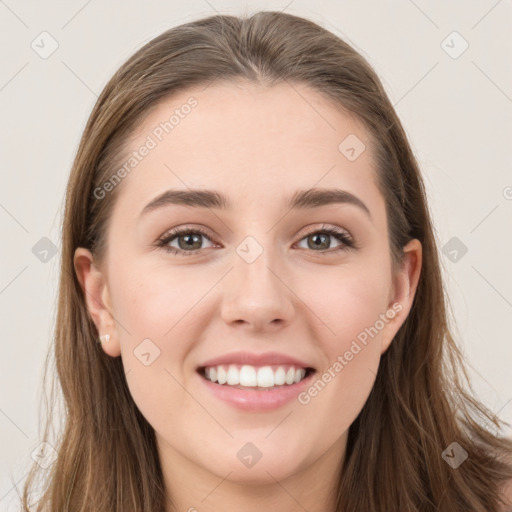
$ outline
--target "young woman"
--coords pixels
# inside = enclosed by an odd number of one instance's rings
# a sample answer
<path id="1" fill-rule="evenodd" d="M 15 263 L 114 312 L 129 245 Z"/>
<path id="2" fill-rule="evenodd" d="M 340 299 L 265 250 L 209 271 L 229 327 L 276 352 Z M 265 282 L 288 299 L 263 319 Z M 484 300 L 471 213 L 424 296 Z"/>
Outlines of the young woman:
<path id="1" fill-rule="evenodd" d="M 68 184 L 62 243 L 62 265 L 55 349 L 57 372 L 66 406 L 65 425 L 57 443 L 44 436 L 57 452 L 40 499 L 32 505 L 31 491 L 38 468 L 35 464 L 22 495 L 24 510 L 132 512 L 217 511 L 401 512 L 454 511 L 497 512 L 511 509 L 512 442 L 489 431 L 501 421 L 466 391 L 467 377 L 460 353 L 450 334 L 437 250 L 420 172 L 400 122 L 376 74 L 356 51 L 336 36 L 308 20 L 277 12 L 262 12 L 248 18 L 215 15 L 171 29 L 145 45 L 117 71 L 100 96 L 84 131 Z"/>

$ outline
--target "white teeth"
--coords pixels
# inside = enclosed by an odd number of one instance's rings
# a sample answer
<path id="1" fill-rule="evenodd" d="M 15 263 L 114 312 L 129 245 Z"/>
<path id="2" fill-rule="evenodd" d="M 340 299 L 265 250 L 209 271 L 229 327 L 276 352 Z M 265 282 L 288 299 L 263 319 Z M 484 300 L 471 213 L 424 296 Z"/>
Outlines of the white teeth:
<path id="1" fill-rule="evenodd" d="M 303 368 L 298 368 L 291 366 L 286 371 L 283 366 L 275 367 L 268 366 L 258 367 L 247 365 L 242 366 L 231 364 L 226 368 L 225 364 L 213 367 L 209 367 L 205 369 L 205 377 L 212 382 L 216 382 L 233 386 L 237 386 L 269 388 L 276 386 L 289 385 L 300 382 L 304 377 L 307 371 Z"/>
<path id="2" fill-rule="evenodd" d="M 290 385 L 294 383 L 295 375 L 295 369 L 292 367 L 290 367 L 286 375 L 285 380 L 286 384 Z"/>
<path id="3" fill-rule="evenodd" d="M 217 369 L 217 380 L 219 384 L 225 384 L 227 381 L 227 374 L 223 366 L 218 366 Z M 214 380 L 210 379 L 212 382 L 216 382 Z M 209 377 L 208 375 L 207 373 L 207 377 Z M 211 377 L 211 372 L 210 375 Z"/>
<path id="4" fill-rule="evenodd" d="M 230 365 L 228 369 L 227 376 L 227 384 L 230 385 L 238 385 L 240 382 L 240 378 L 238 369 L 233 365 Z"/>
<path id="5" fill-rule="evenodd" d="M 244 365 L 241 369 L 239 375 L 239 381 L 240 385 L 245 386 L 257 386 L 257 373 L 254 367 L 248 365 Z"/>
<path id="6" fill-rule="evenodd" d="M 270 366 L 266 366 L 258 369 L 257 376 L 257 382 L 259 387 L 274 387 L 274 374 Z"/>
<path id="7" fill-rule="evenodd" d="M 286 374 L 283 368 L 284 367 L 280 367 L 275 371 L 274 376 L 274 384 L 277 385 L 284 385 L 285 383 L 286 378 Z"/>

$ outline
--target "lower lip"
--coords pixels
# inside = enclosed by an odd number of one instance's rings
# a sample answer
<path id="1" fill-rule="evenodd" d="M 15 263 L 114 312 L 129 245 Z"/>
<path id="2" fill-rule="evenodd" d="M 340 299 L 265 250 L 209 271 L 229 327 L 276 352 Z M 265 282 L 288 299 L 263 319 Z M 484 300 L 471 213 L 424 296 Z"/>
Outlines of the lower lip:
<path id="1" fill-rule="evenodd" d="M 201 380 L 214 396 L 238 409 L 249 411 L 266 411 L 276 409 L 295 399 L 309 384 L 316 372 L 313 372 L 298 383 L 264 390 L 249 389 L 245 390 L 227 385 L 221 385 L 210 381 L 198 373 Z"/>

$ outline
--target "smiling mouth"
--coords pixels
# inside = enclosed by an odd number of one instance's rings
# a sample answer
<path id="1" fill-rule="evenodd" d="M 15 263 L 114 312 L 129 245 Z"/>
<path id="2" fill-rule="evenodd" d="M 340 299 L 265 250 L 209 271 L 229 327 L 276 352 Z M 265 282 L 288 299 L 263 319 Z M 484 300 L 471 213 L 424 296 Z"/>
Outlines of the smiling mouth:
<path id="1" fill-rule="evenodd" d="M 207 367 L 199 367 L 197 371 L 203 378 L 213 383 L 223 386 L 245 390 L 271 390 L 285 387 L 289 387 L 299 383 L 315 372 L 313 368 L 304 368 L 293 365 L 270 365 L 260 366 L 229 364 Z"/>

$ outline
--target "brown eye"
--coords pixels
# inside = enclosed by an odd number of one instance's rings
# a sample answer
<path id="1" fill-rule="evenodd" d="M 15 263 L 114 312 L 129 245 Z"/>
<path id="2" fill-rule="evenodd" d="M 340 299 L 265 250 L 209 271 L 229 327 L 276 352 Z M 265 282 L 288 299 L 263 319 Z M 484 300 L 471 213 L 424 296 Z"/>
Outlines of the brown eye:
<path id="1" fill-rule="evenodd" d="M 316 233 L 307 237 L 307 238 L 310 243 L 309 247 L 313 248 L 328 249 L 330 248 L 330 239 L 332 235 L 330 235 L 323 233 Z"/>
<path id="2" fill-rule="evenodd" d="M 174 254 L 185 255 L 192 255 L 203 248 L 202 246 L 202 237 L 210 240 L 209 236 L 205 232 L 198 228 L 191 229 L 187 228 L 185 229 L 176 229 L 165 235 L 158 241 L 158 246 Z M 176 240 L 179 247 L 172 246 L 169 244 Z"/>
<path id="3" fill-rule="evenodd" d="M 305 235 L 300 241 L 306 240 L 306 249 L 321 253 L 331 254 L 356 247 L 355 243 L 350 235 L 343 229 L 326 226 L 320 228 Z M 186 256 L 195 254 L 202 249 L 203 237 L 211 242 L 211 239 L 207 233 L 200 228 L 188 228 L 179 228 L 167 233 L 158 241 L 157 245 L 167 251 L 173 254 Z M 331 239 L 333 238 L 340 242 L 338 246 L 331 250 Z M 177 242 L 177 246 L 169 245 Z"/>
<path id="4" fill-rule="evenodd" d="M 328 253 L 333 253 L 355 247 L 355 245 L 352 239 L 348 233 L 342 230 L 336 228 L 324 227 L 319 230 L 313 231 L 306 235 L 302 240 L 307 240 L 307 248 L 317 252 L 324 252 L 331 248 L 331 238 L 335 238 L 340 243 L 338 247 Z"/>
<path id="5" fill-rule="evenodd" d="M 192 249 L 197 250 L 201 248 L 201 237 L 204 235 L 198 234 L 186 234 L 184 235 L 178 235 L 175 237 L 178 241 L 178 246 L 179 244 L 180 249 Z M 183 243 L 180 242 L 183 241 Z"/>

